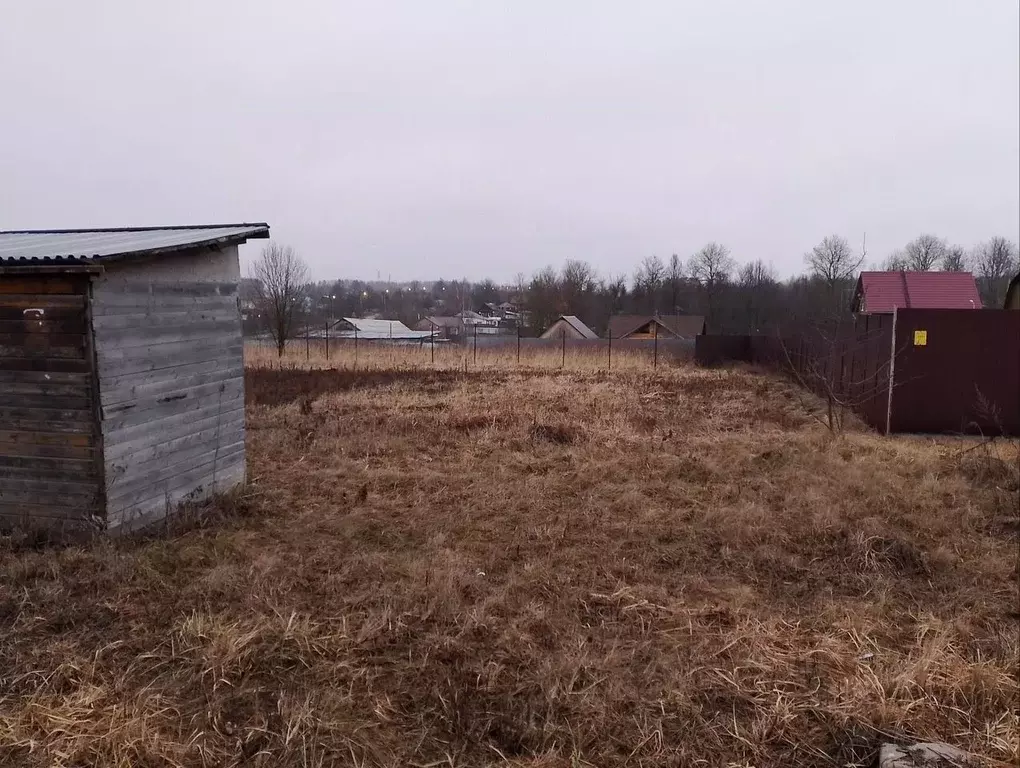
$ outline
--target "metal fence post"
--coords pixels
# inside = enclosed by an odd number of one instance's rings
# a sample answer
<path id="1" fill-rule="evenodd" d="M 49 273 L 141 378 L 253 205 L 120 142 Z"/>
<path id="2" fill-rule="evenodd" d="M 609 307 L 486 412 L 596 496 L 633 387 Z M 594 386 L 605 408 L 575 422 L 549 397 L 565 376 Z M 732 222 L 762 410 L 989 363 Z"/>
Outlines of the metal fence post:
<path id="1" fill-rule="evenodd" d="M 565 367 L 565 345 L 566 339 L 565 330 L 561 330 L 561 369 Z"/>
<path id="2" fill-rule="evenodd" d="M 653 369 L 657 368 L 657 332 L 658 324 L 654 322 L 653 327 Z"/>
<path id="3" fill-rule="evenodd" d="M 432 331 L 430 339 L 431 349 L 431 361 L 433 365 L 435 361 L 435 335 L 436 331 L 433 323 Z"/>
<path id="4" fill-rule="evenodd" d="M 306 320 L 306 361 L 310 361 L 310 328 L 308 323 Z"/>
<path id="5" fill-rule="evenodd" d="M 608 332 L 608 371 L 611 371 L 612 359 L 612 339 L 611 328 Z"/>
<path id="6" fill-rule="evenodd" d="M 327 321 L 325 327 L 325 353 L 326 361 L 329 362 L 329 321 Z"/>
<path id="7" fill-rule="evenodd" d="M 473 327 L 473 364 L 477 364 L 477 323 L 471 327 Z"/>
<path id="8" fill-rule="evenodd" d="M 358 358 L 358 331 L 355 326 L 354 333 L 354 367 L 357 368 Z"/>
<path id="9" fill-rule="evenodd" d="M 516 328 L 517 334 L 517 365 L 520 366 L 520 360 L 521 338 L 521 331 L 519 321 Z"/>

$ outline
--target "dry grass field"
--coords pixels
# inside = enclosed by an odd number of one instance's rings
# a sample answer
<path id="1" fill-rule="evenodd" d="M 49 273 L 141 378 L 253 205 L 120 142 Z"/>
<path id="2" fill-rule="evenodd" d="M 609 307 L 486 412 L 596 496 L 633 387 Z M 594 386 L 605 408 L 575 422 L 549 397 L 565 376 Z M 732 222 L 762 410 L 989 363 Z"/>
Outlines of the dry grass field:
<path id="1" fill-rule="evenodd" d="M 133 539 L 62 548 L 6 539 L 0 562 L 0 764 L 22 766 L 515 766 L 519 767 L 869 765 L 881 740 L 939 738 L 1006 765 L 1019 759 L 1017 446 L 948 439 L 884 438 L 857 429 L 831 436 L 790 384 L 749 369 L 644 368 L 638 362 L 610 376 L 579 364 L 568 370 L 430 370 L 386 364 L 341 371 L 249 369 L 249 488 L 182 517 L 169 529 Z"/>

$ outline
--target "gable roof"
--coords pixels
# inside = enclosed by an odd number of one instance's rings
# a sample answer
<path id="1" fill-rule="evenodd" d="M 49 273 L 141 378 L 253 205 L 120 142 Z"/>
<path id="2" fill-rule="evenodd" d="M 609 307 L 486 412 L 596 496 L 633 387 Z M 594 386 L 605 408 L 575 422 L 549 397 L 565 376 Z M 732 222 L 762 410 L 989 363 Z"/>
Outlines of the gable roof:
<path id="1" fill-rule="evenodd" d="M 404 339 L 412 339 L 427 338 L 432 335 L 430 331 L 414 331 L 410 329 L 400 321 L 393 320 L 362 318 L 343 317 L 333 325 L 338 326 L 344 322 L 351 327 L 352 331 L 340 331 L 337 335 L 351 334 L 352 338 L 356 332 L 358 338 L 367 340 Z"/>
<path id="2" fill-rule="evenodd" d="M 459 317 L 447 316 L 426 316 L 423 320 L 428 322 L 432 327 L 459 327 L 463 325 L 463 319 Z"/>
<path id="3" fill-rule="evenodd" d="M 615 338 L 625 338 L 647 324 L 654 321 L 678 338 L 692 338 L 704 332 L 705 320 L 702 315 L 655 315 L 619 314 L 610 317 L 607 334 Z"/>
<path id="4" fill-rule="evenodd" d="M 12 265 L 55 264 L 86 264 L 113 260 L 130 256 L 159 254 L 193 248 L 241 243 L 248 239 L 269 237 L 269 226 L 264 223 L 242 223 L 235 224 L 92 229 L 35 230 L 20 230 L 0 231 L 0 264 Z"/>
<path id="5" fill-rule="evenodd" d="M 560 318 L 569 325 L 584 338 L 589 339 L 599 339 L 598 335 L 582 322 L 577 316 L 569 315 L 565 315 Z"/>
<path id="6" fill-rule="evenodd" d="M 966 272 L 923 272 L 888 271 L 884 272 L 862 272 L 858 279 L 852 306 L 853 311 L 871 313 L 891 313 L 895 308 L 950 309 L 980 309 L 982 305 L 973 274 Z"/>

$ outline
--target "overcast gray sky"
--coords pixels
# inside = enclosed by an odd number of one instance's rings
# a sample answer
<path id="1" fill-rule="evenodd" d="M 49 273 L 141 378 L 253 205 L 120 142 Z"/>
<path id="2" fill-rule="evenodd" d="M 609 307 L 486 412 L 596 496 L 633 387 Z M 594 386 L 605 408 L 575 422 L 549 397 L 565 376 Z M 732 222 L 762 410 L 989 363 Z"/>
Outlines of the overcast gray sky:
<path id="1" fill-rule="evenodd" d="M 646 255 L 689 254 L 711 239 L 727 244 L 739 262 L 762 257 L 787 275 L 803 269 L 803 253 L 829 232 L 845 233 L 856 245 L 867 230 L 869 259 L 878 260 L 924 230 L 968 246 L 998 233 L 1015 239 L 1020 226 L 1020 60 L 1015 0 L 779 0 L 634 2 L 578 0 L 350 2 L 142 2 L 6 2 L 0 23 L 0 228 L 147 225 L 267 220 L 277 241 L 293 245 L 309 263 L 314 277 L 493 277 L 500 281 L 570 258 L 585 258 L 605 274 L 630 273 Z M 245 247 L 246 260 L 259 252 L 257 241 Z"/>

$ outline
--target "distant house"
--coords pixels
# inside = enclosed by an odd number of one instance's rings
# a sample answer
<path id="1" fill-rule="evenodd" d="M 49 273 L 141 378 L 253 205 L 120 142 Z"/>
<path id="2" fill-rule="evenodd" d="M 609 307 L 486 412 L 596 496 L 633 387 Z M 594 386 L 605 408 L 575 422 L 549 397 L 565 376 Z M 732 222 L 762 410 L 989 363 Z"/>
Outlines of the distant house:
<path id="1" fill-rule="evenodd" d="M 938 309 L 982 309 L 982 304 L 973 274 L 966 272 L 923 272 L 888 271 L 884 272 L 862 272 L 858 278 L 851 306 L 853 312 L 859 314 L 888 314 L 899 308 Z"/>
<path id="2" fill-rule="evenodd" d="M 543 339 L 558 339 L 562 338 L 575 339 L 597 339 L 599 336 L 575 316 L 561 316 L 539 337 Z"/>
<path id="3" fill-rule="evenodd" d="M 331 334 L 338 338 L 355 338 L 367 341 L 402 341 L 426 339 L 432 337 L 432 331 L 411 330 L 400 321 L 391 320 L 360 318 L 345 318 L 336 321 L 332 327 Z"/>
<path id="4" fill-rule="evenodd" d="M 420 331 L 427 331 L 435 333 L 437 337 L 446 338 L 458 338 L 463 334 L 464 326 L 463 319 L 459 317 L 443 316 L 427 316 L 419 321 L 415 326 L 415 330 Z"/>
<path id="5" fill-rule="evenodd" d="M 1020 272 L 1011 280 L 1007 290 L 1006 297 L 1004 304 L 1004 309 L 1016 310 L 1020 310 Z"/>
<path id="6" fill-rule="evenodd" d="M 705 333 L 705 317 L 698 315 L 621 315 L 612 315 L 608 326 L 607 335 L 615 339 L 648 339 L 657 338 L 691 339 Z"/>

